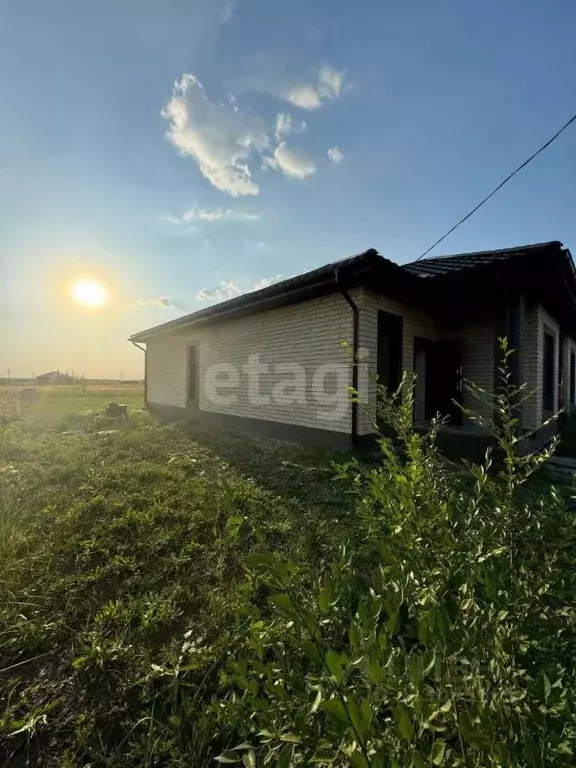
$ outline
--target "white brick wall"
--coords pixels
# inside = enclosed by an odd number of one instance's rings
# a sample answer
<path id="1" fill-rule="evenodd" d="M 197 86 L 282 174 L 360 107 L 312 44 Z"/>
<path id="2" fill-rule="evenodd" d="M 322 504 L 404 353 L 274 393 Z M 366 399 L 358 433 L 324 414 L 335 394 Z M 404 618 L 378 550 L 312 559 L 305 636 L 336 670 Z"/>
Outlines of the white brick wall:
<path id="1" fill-rule="evenodd" d="M 188 331 L 165 334 L 147 343 L 148 401 L 153 404 L 187 407 L 187 346 L 195 343 L 199 345 L 200 385 L 199 410 L 279 422 L 340 432 L 351 432 L 351 406 L 348 388 L 351 384 L 351 360 L 339 346 L 344 339 L 352 344 L 353 326 L 352 310 L 341 293 L 329 296 Z M 275 368 L 293 362 L 303 367 L 305 378 L 304 402 L 289 402 L 290 392 L 283 399 L 278 388 L 280 381 L 293 380 L 293 374 Z M 215 400 L 210 380 L 216 368 L 224 364 L 237 370 L 238 387 L 218 386 Z M 259 363 L 269 367 L 259 375 L 259 391 L 250 393 L 248 375 L 243 369 L 253 355 L 259 355 Z M 216 381 L 230 381 L 230 370 L 221 370 Z M 354 298 L 360 291 L 350 291 Z"/>
<path id="2" fill-rule="evenodd" d="M 559 390 L 558 386 L 559 360 L 558 352 L 560 339 L 559 324 L 547 313 L 541 305 L 530 305 L 526 304 L 525 310 L 523 346 L 521 360 L 521 376 L 522 382 L 527 384 L 527 390 L 533 393 L 524 405 L 522 425 L 525 430 L 533 431 L 541 425 L 544 419 L 543 412 L 543 395 L 542 391 L 543 377 L 544 343 L 544 333 L 549 332 L 554 336 L 555 342 L 554 399 L 554 413 L 558 413 L 559 405 Z"/>
<path id="3" fill-rule="evenodd" d="M 476 397 L 466 382 L 471 382 L 490 394 L 494 393 L 494 382 L 495 376 L 494 359 L 496 339 L 495 316 L 487 315 L 468 320 L 442 329 L 443 338 L 462 337 L 462 365 L 464 381 L 462 401 L 464 407 L 470 409 L 486 418 L 491 418 L 493 411 L 491 405 Z M 464 423 L 468 418 L 464 417 Z"/>
<path id="4" fill-rule="evenodd" d="M 553 414 L 558 413 L 560 406 L 559 375 L 560 357 L 559 359 L 560 337 L 560 331 L 558 323 L 539 305 L 538 310 L 540 319 L 539 328 L 538 350 L 539 358 L 539 371 L 543 373 L 544 351 L 544 336 L 545 332 L 550 333 L 554 338 L 554 381 Z M 542 379 L 539 383 L 541 389 L 542 385 Z"/>
<path id="5" fill-rule="evenodd" d="M 403 345 L 402 364 L 403 370 L 414 371 L 414 335 L 433 340 L 436 339 L 436 331 L 432 319 L 422 311 L 412 308 L 401 302 L 384 297 L 363 289 L 355 299 L 360 311 L 359 346 L 367 352 L 359 372 L 359 392 L 364 405 L 359 407 L 359 435 L 373 433 L 373 423 L 375 416 L 375 404 L 376 386 L 373 379 L 377 368 L 377 344 L 378 310 L 383 310 L 403 317 Z"/>
<path id="6" fill-rule="evenodd" d="M 521 384 L 526 384 L 527 392 L 532 393 L 527 399 L 523 406 L 522 419 L 522 425 L 523 429 L 531 431 L 537 428 L 541 422 L 541 401 L 536 390 L 541 384 L 538 372 L 538 314 L 537 307 L 523 302 L 524 311 L 521 315 L 521 336 L 522 340 L 520 374 Z"/>
<path id="7" fill-rule="evenodd" d="M 187 347 L 194 343 L 199 345 L 200 381 L 199 408 L 203 410 L 342 432 L 350 432 L 351 408 L 347 387 L 352 384 L 351 361 L 339 346 L 342 340 L 352 341 L 352 310 L 340 293 L 322 298 L 205 327 L 201 329 L 169 333 L 150 340 L 147 345 L 147 389 L 149 403 L 185 408 L 187 404 Z M 375 386 L 369 375 L 376 372 L 377 338 L 377 310 L 381 309 L 403 317 L 403 369 L 414 371 L 414 335 L 433 340 L 463 337 L 463 376 L 491 393 L 494 387 L 495 318 L 488 315 L 460 323 L 441 326 L 423 312 L 365 289 L 358 289 L 350 292 L 359 307 L 359 346 L 367 352 L 359 371 L 359 390 L 362 399 L 369 404 L 367 412 L 359 405 L 359 435 L 371 433 L 374 414 Z M 530 306 L 522 299 L 520 305 L 520 379 L 537 392 L 523 405 L 522 426 L 531 432 L 542 424 L 542 377 L 544 330 L 549 328 L 559 345 L 559 324 L 540 306 Z M 274 367 L 295 362 L 303 367 L 305 379 L 305 402 L 278 399 L 278 383 L 293 376 Z M 234 366 L 239 376 L 238 388 L 218 387 L 217 394 L 230 402 L 215 402 L 209 391 L 207 373 L 222 363 Z M 260 402 L 255 402 L 249 391 L 247 374 L 242 370 L 251 355 L 260 355 L 259 362 L 270 367 L 260 377 Z M 563 349 L 564 403 L 569 401 L 570 350 L 576 351 L 576 342 L 566 337 Z M 489 415 L 485 405 L 479 404 L 465 387 L 463 397 L 464 405 Z M 314 389 L 314 374 L 320 384 L 326 364 L 338 371 L 325 377 L 324 387 Z M 559 408 L 558 361 L 556 354 L 554 410 Z M 337 374 L 340 380 L 337 393 L 335 389 Z M 321 403 L 322 389 L 327 399 Z"/>
<path id="8" fill-rule="evenodd" d="M 570 384 L 571 368 L 570 361 L 572 352 L 576 353 L 576 343 L 572 338 L 565 336 L 563 340 L 562 360 L 563 368 L 563 407 L 568 411 L 573 410 L 576 405 L 576 403 L 570 401 Z"/>
<path id="9" fill-rule="evenodd" d="M 465 379 L 470 380 L 489 392 L 493 392 L 494 384 L 494 360 L 495 328 L 494 319 L 489 316 L 479 318 L 462 323 L 440 326 L 427 314 L 396 301 L 364 291 L 358 300 L 360 310 L 360 346 L 368 349 L 367 364 L 373 375 L 376 371 L 377 341 L 377 309 L 383 310 L 403 316 L 403 370 L 414 372 L 414 337 L 418 336 L 433 341 L 463 336 L 463 369 Z M 364 373 L 360 378 L 359 389 L 363 400 L 373 406 L 375 395 L 375 383 Z M 359 434 L 366 434 L 372 431 L 371 425 L 374 417 L 374 408 L 361 408 L 359 419 Z M 465 387 L 463 395 L 463 404 L 488 416 L 487 407 L 477 402 Z"/>
<path id="10" fill-rule="evenodd" d="M 528 333 L 527 318 L 527 306 L 525 296 L 521 294 L 519 300 L 519 342 L 516 354 L 519 355 L 519 386 L 527 383 L 527 376 L 529 372 L 528 359 L 529 361 L 529 350 L 527 346 L 529 337 Z M 525 402 L 521 405 L 520 412 L 520 426 L 525 429 L 525 421 L 533 418 L 531 415 L 531 406 L 529 402 Z"/>
<path id="11" fill-rule="evenodd" d="M 372 378 L 375 374 L 376 364 L 377 334 L 377 310 L 378 300 L 376 294 L 366 290 L 362 290 L 354 297 L 359 310 L 359 349 L 363 351 L 364 355 L 358 371 L 358 390 L 362 401 L 358 406 L 358 435 L 365 435 L 374 432 L 373 424 L 375 416 L 375 401 L 376 385 Z"/>
<path id="12" fill-rule="evenodd" d="M 181 407 L 185 407 L 187 395 L 186 366 L 186 356 L 187 336 L 172 333 L 150 339 L 146 345 L 146 373 L 147 401 L 154 404 Z"/>

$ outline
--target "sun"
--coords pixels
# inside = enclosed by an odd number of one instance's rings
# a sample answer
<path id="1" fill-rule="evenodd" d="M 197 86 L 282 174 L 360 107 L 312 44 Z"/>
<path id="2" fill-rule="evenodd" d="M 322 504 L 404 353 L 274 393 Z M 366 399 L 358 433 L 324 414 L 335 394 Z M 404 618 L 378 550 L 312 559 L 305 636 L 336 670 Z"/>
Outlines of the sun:
<path id="1" fill-rule="evenodd" d="M 96 308 L 101 306 L 107 301 L 107 292 L 103 284 L 93 279 L 83 279 L 76 282 L 72 285 L 72 294 L 75 300 L 84 307 L 91 308 Z"/>

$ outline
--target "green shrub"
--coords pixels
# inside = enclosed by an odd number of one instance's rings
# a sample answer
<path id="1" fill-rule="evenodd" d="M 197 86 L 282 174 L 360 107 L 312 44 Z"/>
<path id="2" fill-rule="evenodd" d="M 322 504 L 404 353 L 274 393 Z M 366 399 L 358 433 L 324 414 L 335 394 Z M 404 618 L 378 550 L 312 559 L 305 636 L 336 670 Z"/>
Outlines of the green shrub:
<path id="1" fill-rule="evenodd" d="M 235 655 L 222 682 L 233 687 L 218 707 L 238 741 L 218 758 L 223 763 L 373 767 L 426 766 L 563 766 L 574 765 L 576 669 L 574 663 L 576 633 L 575 514 L 555 489 L 530 488 L 527 480 L 548 456 L 519 456 L 515 407 L 523 392 L 512 388 L 506 364 L 510 353 L 503 345 L 502 390 L 493 399 L 495 417 L 489 425 L 498 440 L 499 466 L 493 466 L 490 454 L 482 466 L 448 464 L 435 449 L 435 425 L 427 437 L 412 430 L 412 387 L 404 385 L 392 398 L 382 391 L 380 408 L 403 450 L 397 451 L 388 437 L 379 438 L 380 464 L 371 470 L 349 464 L 344 473 L 357 490 L 358 506 L 352 545 L 343 548 L 326 573 L 312 583 L 302 579 L 298 565 L 272 554 L 252 559 L 253 572 L 270 591 L 267 608 L 255 613 L 246 643 Z"/>

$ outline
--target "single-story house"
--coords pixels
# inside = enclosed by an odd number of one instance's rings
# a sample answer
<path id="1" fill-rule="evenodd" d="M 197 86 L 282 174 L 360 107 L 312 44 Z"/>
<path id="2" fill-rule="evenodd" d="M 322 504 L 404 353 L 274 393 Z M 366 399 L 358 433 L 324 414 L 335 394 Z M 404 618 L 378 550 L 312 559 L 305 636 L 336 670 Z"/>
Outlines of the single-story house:
<path id="1" fill-rule="evenodd" d="M 493 393 L 502 356 L 497 338 L 506 336 L 515 352 L 511 360 L 512 379 L 535 391 L 520 409 L 520 427 L 530 448 L 544 444 L 557 427 L 557 419 L 543 429 L 545 420 L 576 404 L 576 277 L 571 254 L 559 241 L 498 250 L 428 258 L 400 266 L 370 250 L 134 334 L 129 340 L 139 345 L 145 343 L 145 387 L 147 407 L 165 417 L 187 418 L 211 425 L 298 442 L 342 448 L 354 447 L 372 438 L 375 385 L 367 370 L 378 374 L 381 383 L 395 389 L 404 370 L 416 372 L 414 419 L 423 424 L 438 412 L 451 418 L 444 431 L 464 450 L 480 445 L 487 435 L 455 403 L 486 413 L 486 405 L 478 403 L 464 382 L 470 381 Z M 357 389 L 367 406 L 350 401 L 349 386 Z M 345 339 L 363 363 L 354 366 L 352 355 L 341 347 Z"/>
<path id="2" fill-rule="evenodd" d="M 74 377 L 56 370 L 57 371 L 51 371 L 35 377 L 35 383 L 39 385 L 52 385 L 56 384 L 60 385 L 65 384 L 74 384 Z"/>

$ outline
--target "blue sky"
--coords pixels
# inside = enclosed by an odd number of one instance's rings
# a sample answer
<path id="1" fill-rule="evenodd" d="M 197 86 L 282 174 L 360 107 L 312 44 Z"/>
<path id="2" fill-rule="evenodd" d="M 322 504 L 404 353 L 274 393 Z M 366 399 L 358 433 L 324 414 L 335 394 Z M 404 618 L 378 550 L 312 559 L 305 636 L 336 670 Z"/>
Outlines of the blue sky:
<path id="1" fill-rule="evenodd" d="M 372 246 L 397 262 L 412 261 L 576 111 L 576 4 L 571 0 L 520 0 L 376 2 L 236 0 L 0 0 L 0 77 L 2 141 L 0 145 L 0 367 L 20 376 L 56 367 L 95 376 L 142 375 L 142 357 L 125 341 L 128 334 L 278 277 L 292 275 Z M 446 253 L 557 239 L 576 250 L 576 130 L 574 126 L 437 250 Z M 106 284 L 110 300 L 96 311 L 71 302 L 69 284 L 86 275 Z"/>

